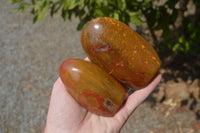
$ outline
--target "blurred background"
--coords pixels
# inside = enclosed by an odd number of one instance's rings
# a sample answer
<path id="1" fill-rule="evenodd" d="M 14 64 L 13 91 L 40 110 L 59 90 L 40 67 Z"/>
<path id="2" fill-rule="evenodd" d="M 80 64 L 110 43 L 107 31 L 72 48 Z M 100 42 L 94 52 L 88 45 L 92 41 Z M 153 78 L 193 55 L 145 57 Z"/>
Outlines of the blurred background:
<path id="1" fill-rule="evenodd" d="M 93 18 L 106 16 L 114 18 L 127 24 L 151 43 L 159 54 L 162 60 L 163 65 L 160 71 L 163 76 L 162 81 L 149 98 L 140 106 L 136 109 L 122 129 L 120 133 L 199 133 L 200 131 L 200 43 L 200 1 L 196 0 L 157 0 L 153 1 L 149 0 L 114 0 L 112 1 L 104 0 L 11 0 L 2 0 L 0 4 L 0 103 L 0 133 L 35 133 L 42 132 L 45 126 L 46 118 L 52 87 L 58 76 L 59 65 L 66 59 L 73 58 L 85 58 L 85 54 L 82 49 L 80 40 L 81 30 L 86 23 Z"/>

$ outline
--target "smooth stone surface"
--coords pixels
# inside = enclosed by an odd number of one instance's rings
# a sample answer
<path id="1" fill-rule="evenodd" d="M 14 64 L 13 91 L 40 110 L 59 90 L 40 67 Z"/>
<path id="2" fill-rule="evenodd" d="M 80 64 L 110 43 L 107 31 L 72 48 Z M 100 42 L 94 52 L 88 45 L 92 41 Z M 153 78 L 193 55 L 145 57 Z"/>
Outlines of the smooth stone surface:
<path id="1" fill-rule="evenodd" d="M 112 77 L 111 76 L 96 65 L 90 62 L 79 59 L 68 59 L 61 64 L 60 71 L 60 76 L 68 91 L 75 99 L 81 105 L 90 111 L 99 115 L 108 116 L 112 116 L 117 112 L 124 101 L 126 96 L 126 92 L 124 88 Z"/>
<path id="2" fill-rule="evenodd" d="M 120 82 L 131 88 L 138 89 L 145 87 L 152 79 L 155 76 L 161 65 L 161 62 L 158 55 L 152 46 L 141 36 L 125 24 L 117 20 L 110 18 L 105 17 L 101 17 L 93 20 L 88 23 L 83 29 L 81 38 L 82 46 L 90 60 L 102 68 L 114 77 Z"/>

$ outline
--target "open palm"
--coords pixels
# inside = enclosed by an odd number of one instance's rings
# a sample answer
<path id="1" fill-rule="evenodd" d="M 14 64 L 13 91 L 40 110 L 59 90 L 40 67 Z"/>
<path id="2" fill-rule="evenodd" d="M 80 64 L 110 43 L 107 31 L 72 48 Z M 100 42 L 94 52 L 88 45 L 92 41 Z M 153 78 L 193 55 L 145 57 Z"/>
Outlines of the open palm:
<path id="1" fill-rule="evenodd" d="M 67 89 L 59 77 L 55 83 L 52 92 L 50 104 L 47 119 L 45 131 L 45 133 L 115 133 L 119 132 L 122 127 L 128 118 L 131 114 L 136 108 L 139 105 L 145 100 L 158 84 L 159 83 L 161 79 L 161 75 L 159 73 L 150 84 L 146 87 L 140 90 L 135 91 L 135 92 L 128 97 L 125 103 L 117 113 L 112 117 L 105 117 L 94 114 L 90 112 L 77 103 L 74 99 L 67 91 Z M 89 61 L 88 57 L 85 60 Z"/>
<path id="2" fill-rule="evenodd" d="M 135 91 L 135 92 L 128 97 L 126 102 L 124 106 L 112 117 L 107 117 L 99 116 L 88 111 L 77 103 L 69 93 L 67 92 L 65 87 L 60 78 L 55 82 L 52 92 L 50 104 L 47 119 L 45 131 L 45 133 L 115 133 L 119 132 L 122 127 L 128 118 L 138 105 L 142 103 L 154 89 L 158 84 L 160 82 L 161 76 L 159 73 L 154 79 L 148 86 L 140 90 Z"/>

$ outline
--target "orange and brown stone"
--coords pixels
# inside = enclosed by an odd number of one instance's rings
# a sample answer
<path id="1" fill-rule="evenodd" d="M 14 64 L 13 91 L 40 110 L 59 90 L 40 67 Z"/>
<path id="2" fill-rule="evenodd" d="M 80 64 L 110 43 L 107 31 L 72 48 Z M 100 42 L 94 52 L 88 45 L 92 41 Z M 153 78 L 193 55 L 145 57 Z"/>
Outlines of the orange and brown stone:
<path id="1" fill-rule="evenodd" d="M 68 92 L 71 94 L 78 103 L 90 111 L 99 115 L 108 116 L 112 116 L 117 112 L 124 101 L 126 96 L 126 90 L 112 77 L 102 69 L 96 65 L 90 62 L 79 59 L 68 59 L 61 64 L 60 69 L 60 75 L 61 79 L 66 87 Z"/>
<path id="2" fill-rule="evenodd" d="M 120 82 L 127 86 L 131 88 L 138 89 L 145 87 L 152 79 L 155 76 L 161 65 L 161 61 L 160 61 L 159 57 L 153 47 L 141 36 L 125 24 L 117 20 L 110 18 L 105 17 L 101 17 L 93 20 L 88 23 L 84 28 L 82 32 L 81 40 L 83 48 L 90 60 L 102 68 L 110 74 Z"/>

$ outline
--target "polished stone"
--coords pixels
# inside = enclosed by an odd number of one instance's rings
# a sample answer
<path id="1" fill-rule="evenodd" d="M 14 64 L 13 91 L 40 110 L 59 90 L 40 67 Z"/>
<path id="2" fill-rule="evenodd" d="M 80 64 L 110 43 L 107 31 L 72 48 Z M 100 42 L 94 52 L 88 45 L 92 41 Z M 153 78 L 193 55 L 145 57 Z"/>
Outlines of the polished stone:
<path id="1" fill-rule="evenodd" d="M 94 19 L 87 24 L 84 28 L 82 32 L 81 40 L 83 48 L 90 60 L 102 68 L 114 77 L 120 82 L 130 88 L 139 89 L 145 87 L 152 79 L 156 74 L 161 66 L 161 62 L 158 55 L 152 46 L 141 36 L 125 24 L 117 20 L 110 18 L 104 17 Z"/>
<path id="2" fill-rule="evenodd" d="M 102 69 L 96 65 L 90 62 L 79 59 L 68 59 L 61 64 L 60 71 L 60 76 L 68 91 L 74 98 L 80 104 L 91 112 L 95 113 L 99 115 L 108 116 L 112 116 L 117 112 L 124 101 L 126 96 L 126 91 L 117 80 L 116 80 Z"/>

